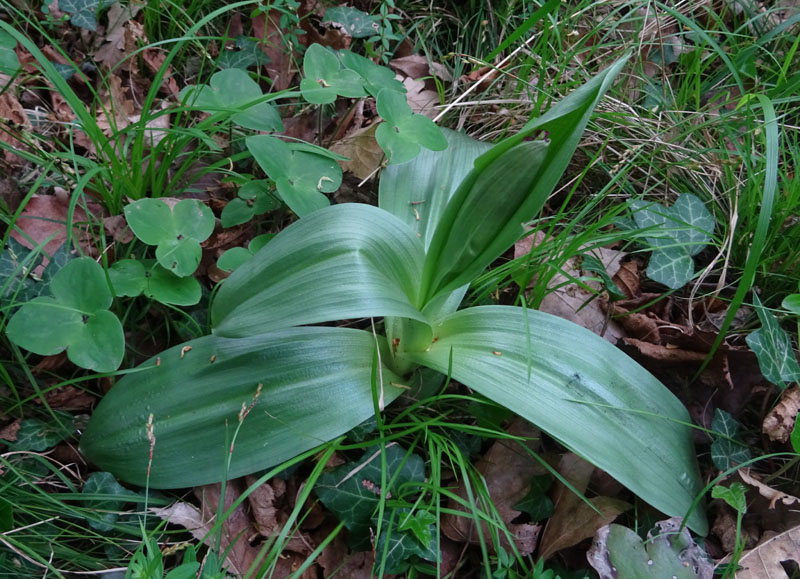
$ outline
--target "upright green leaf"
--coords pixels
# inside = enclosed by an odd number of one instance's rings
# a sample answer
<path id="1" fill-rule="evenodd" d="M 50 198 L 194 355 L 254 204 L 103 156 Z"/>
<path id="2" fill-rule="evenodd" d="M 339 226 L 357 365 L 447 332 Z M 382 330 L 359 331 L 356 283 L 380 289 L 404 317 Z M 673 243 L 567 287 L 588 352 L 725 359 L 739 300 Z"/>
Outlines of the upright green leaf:
<path id="1" fill-rule="evenodd" d="M 375 207 L 357 204 L 343 204 L 322 209 L 299 220 L 281 232 L 244 267 L 237 270 L 224 282 L 212 307 L 212 321 L 216 335 L 231 337 L 245 336 L 269 331 L 273 329 L 349 318 L 395 316 L 427 321 L 415 306 L 421 264 L 424 258 L 421 243 L 398 219 Z"/>
<path id="2" fill-rule="evenodd" d="M 313 104 L 326 104 L 333 103 L 339 95 L 351 98 L 358 98 L 367 96 L 360 75 L 352 70 L 344 69 L 336 55 L 330 50 L 318 44 L 312 44 L 305 53 L 303 63 L 304 77 L 301 81 L 300 86 L 304 99 Z"/>
<path id="3" fill-rule="evenodd" d="M 431 241 L 423 272 L 422 295 L 425 302 L 438 294 L 461 286 L 470 281 L 514 243 L 524 233 L 524 224 L 535 217 L 567 167 L 594 108 L 623 66 L 626 59 L 622 59 L 574 91 L 540 117 L 529 122 L 522 131 L 500 143 L 476 160 L 474 168 L 461 184 L 448 204 Z M 549 140 L 545 143 L 524 142 L 529 137 L 546 130 Z M 477 226 L 484 228 L 479 232 L 483 245 L 470 244 Z M 490 171 L 494 180 L 482 175 Z"/>
<path id="4" fill-rule="evenodd" d="M 434 328 L 434 341 L 427 351 L 406 354 L 411 360 L 451 375 L 455 379 L 526 418 L 611 475 L 647 502 L 670 515 L 685 516 L 702 487 L 692 444 L 689 414 L 676 397 L 643 368 L 600 337 L 572 323 L 544 313 L 503 306 L 470 308 L 456 313 Z M 694 509 L 688 524 L 702 535 L 708 530 L 702 510 Z"/>
<path id="5" fill-rule="evenodd" d="M 420 236 L 426 249 L 430 244 L 433 234 L 449 200 L 461 182 L 472 169 L 476 159 L 491 148 L 491 144 L 479 141 L 460 133 L 446 129 L 441 130 L 448 143 L 448 147 L 443 151 L 424 150 L 412 160 L 406 163 L 389 165 L 382 171 L 379 187 L 379 206 L 404 221 L 409 228 Z"/>
<path id="6" fill-rule="evenodd" d="M 207 336 L 170 349 L 141 365 L 136 372 L 127 375 L 102 399 L 82 437 L 81 450 L 90 461 L 125 481 L 145 486 L 149 459 L 152 447 L 151 488 L 175 488 L 192 486 L 236 477 L 270 467 L 347 432 L 374 413 L 372 377 L 376 343 L 370 332 L 341 328 L 311 327 L 290 329 L 244 339 L 229 339 Z M 390 383 L 401 384 L 402 379 L 383 367 L 384 395 L 387 404 L 402 392 Z M 250 410 L 243 419 L 227 474 L 224 467 L 242 409 Z M 385 348 L 385 339 L 378 342 Z"/>

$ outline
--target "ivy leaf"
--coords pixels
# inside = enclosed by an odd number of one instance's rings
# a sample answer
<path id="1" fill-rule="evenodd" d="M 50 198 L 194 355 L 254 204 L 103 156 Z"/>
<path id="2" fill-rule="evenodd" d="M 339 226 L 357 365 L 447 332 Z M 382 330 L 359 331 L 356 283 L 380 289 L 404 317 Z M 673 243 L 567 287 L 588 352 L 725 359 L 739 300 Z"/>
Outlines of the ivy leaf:
<path id="1" fill-rule="evenodd" d="M 764 307 L 755 292 L 753 295 L 755 308 L 762 327 L 746 337 L 747 344 L 756 355 L 758 360 L 760 369 L 765 378 L 782 389 L 786 388 L 788 383 L 800 380 L 800 366 L 797 361 L 789 334 L 781 328 L 777 319 Z"/>
<path id="2" fill-rule="evenodd" d="M 4 31 L 0 31 L 0 72 L 9 76 L 15 75 L 20 70 L 20 64 L 15 49 L 17 43 L 14 38 Z"/>
<path id="3" fill-rule="evenodd" d="M 75 430 L 74 420 L 72 416 L 66 413 L 57 412 L 58 420 L 48 423 L 35 418 L 28 418 L 21 421 L 16 441 L 7 443 L 9 451 L 28 451 L 41 452 L 49 449 L 72 435 Z"/>
<path id="4" fill-rule="evenodd" d="M 342 68 L 340 61 L 334 53 L 318 44 L 312 44 L 305 53 L 303 65 L 305 79 L 301 80 L 300 86 L 303 96 L 310 104 L 326 104 L 333 103 L 339 95 L 350 98 L 359 98 L 367 96 L 360 76 L 352 70 Z"/>
<path id="5" fill-rule="evenodd" d="M 385 566 L 386 574 L 401 574 L 405 572 L 415 556 L 433 562 L 437 561 L 439 557 L 438 535 L 434 524 L 436 517 L 426 512 L 416 512 L 423 517 L 418 521 L 409 508 L 395 508 L 385 511 L 381 534 L 378 538 L 375 551 L 376 557 L 374 572 L 376 575 L 382 562 Z M 413 530 L 415 526 L 427 541 L 420 541 L 418 536 Z M 403 532 L 403 526 L 412 529 L 412 533 Z M 424 527 L 417 525 L 430 520 Z M 377 528 L 377 520 L 373 525 Z"/>
<path id="6" fill-rule="evenodd" d="M 322 22 L 337 25 L 342 28 L 345 33 L 354 38 L 365 38 L 375 34 L 379 31 L 380 23 L 380 18 L 367 13 L 352 7 L 341 6 L 328 8 L 325 12 Z"/>
<path id="7" fill-rule="evenodd" d="M 94 472 L 88 478 L 81 492 L 84 497 L 83 502 L 94 512 L 100 515 L 100 520 L 90 519 L 89 524 L 92 528 L 102 533 L 113 531 L 113 525 L 119 517 L 119 513 L 126 502 L 130 502 L 130 497 L 139 497 L 136 493 L 129 490 L 119 484 L 111 473 L 105 472 Z M 107 495 L 101 498 L 95 498 L 90 495 Z M 120 498 L 106 498 L 110 496 Z"/>
<path id="8" fill-rule="evenodd" d="M 268 64 L 271 60 L 261 49 L 258 42 L 255 39 L 241 35 L 235 37 L 234 50 L 227 50 L 222 52 L 217 60 L 217 66 L 221 69 L 237 68 L 242 69 L 246 69 L 251 66 Z"/>
<path id="9" fill-rule="evenodd" d="M 410 530 L 421 545 L 427 549 L 431 547 L 435 531 L 436 516 L 427 511 L 419 510 L 413 513 L 409 510 L 401 515 L 398 530 L 402 532 Z"/>
<path id="10" fill-rule="evenodd" d="M 385 447 L 385 458 L 387 467 L 386 480 L 393 481 L 389 489 L 381 489 L 381 460 L 380 453 L 368 449 L 359 461 L 347 463 L 323 474 L 315 485 L 315 491 L 325 507 L 337 516 L 351 532 L 352 537 L 362 545 L 369 546 L 369 530 L 372 516 L 378 504 L 379 496 L 388 492 L 396 494 L 399 487 L 406 483 L 423 482 L 425 477 L 424 463 L 420 456 L 412 454 L 408 455 L 398 444 Z"/>
<path id="11" fill-rule="evenodd" d="M 246 138 L 247 147 L 260 166 L 276 184 L 278 193 L 289 208 L 301 217 L 316 210 L 329 205 L 329 200 L 322 194 L 336 191 L 342 183 L 342 171 L 335 159 L 345 159 L 323 150 L 298 143 L 289 144 L 277 138 L 266 135 L 258 135 Z"/>
<path id="12" fill-rule="evenodd" d="M 742 464 L 751 458 L 749 450 L 743 443 L 739 442 L 739 433 L 741 426 L 729 413 L 717 408 L 712 423 L 712 430 L 719 435 L 711 444 L 711 453 L 712 461 L 718 470 L 727 470 L 738 464 Z"/>
<path id="13" fill-rule="evenodd" d="M 552 486 L 553 478 L 548 474 L 536 476 L 532 479 L 528 493 L 516 504 L 512 508 L 520 512 L 528 514 L 531 518 L 531 522 L 539 522 L 551 516 L 554 510 L 554 506 L 552 501 L 547 494 L 548 490 Z"/>
<path id="14" fill-rule="evenodd" d="M 32 271 L 42 262 L 42 254 L 37 255 L 28 263 L 23 263 L 33 250 L 24 246 L 13 238 L 9 237 L 6 241 L 6 248 L 0 256 L 0 284 L 0 294 L 4 300 L 13 300 L 18 303 L 30 301 L 37 297 L 49 294 L 49 286 L 54 275 L 70 261 L 75 258 L 68 244 L 64 244 L 54 252 L 39 279 L 34 278 Z"/>
<path id="15" fill-rule="evenodd" d="M 97 22 L 96 17 L 103 5 L 103 2 L 99 0 L 59 0 L 58 9 L 71 15 L 70 22 L 75 26 L 93 31 L 97 31 Z"/>
<path id="16" fill-rule="evenodd" d="M 78 366 L 100 372 L 111 372 L 118 368 L 124 354 L 124 337 L 122 327 L 117 317 L 108 310 L 113 298 L 102 267 L 89 258 L 80 258 L 72 261 L 56 273 L 50 285 L 53 297 L 39 297 L 24 304 L 8 323 L 7 336 L 17 345 L 40 355 L 53 355 L 65 350 L 69 359 Z"/>
<path id="17" fill-rule="evenodd" d="M 195 271 L 200 262 L 202 251 L 200 244 L 210 236 L 214 227 L 214 215 L 208 207 L 194 199 L 187 199 L 177 202 L 172 209 L 163 200 L 146 198 L 127 205 L 124 210 L 128 224 L 135 235 L 146 244 L 156 246 L 156 257 L 162 266 L 180 277 L 189 276 Z"/>
<path id="18" fill-rule="evenodd" d="M 682 287 L 694 277 L 694 263 L 690 255 L 681 247 L 664 247 L 652 253 L 646 272 L 649 278 L 670 288 L 677 289 Z"/>
<path id="19" fill-rule="evenodd" d="M 377 108 L 379 115 L 386 121 L 378 126 L 376 130 L 376 141 L 386 153 L 390 164 L 399 164 L 412 160 L 419 152 L 421 147 L 437 151 L 447 149 L 447 141 L 439 128 L 428 118 L 423 115 L 413 113 L 404 95 L 396 91 L 383 89 L 377 96 Z"/>
<path id="20" fill-rule="evenodd" d="M 181 101 L 191 107 L 210 113 L 225 111 L 230 113 L 231 121 L 244 128 L 269 132 L 282 131 L 284 127 L 278 111 L 268 102 L 253 103 L 263 97 L 261 89 L 245 70 L 238 68 L 230 68 L 215 73 L 211 78 L 208 85 L 190 86 L 183 89 L 179 96 Z"/>
<path id="21" fill-rule="evenodd" d="M 730 506 L 740 513 L 746 513 L 746 488 L 742 483 L 734 482 L 728 488 L 720 485 L 712 487 L 711 498 L 721 498 Z"/>

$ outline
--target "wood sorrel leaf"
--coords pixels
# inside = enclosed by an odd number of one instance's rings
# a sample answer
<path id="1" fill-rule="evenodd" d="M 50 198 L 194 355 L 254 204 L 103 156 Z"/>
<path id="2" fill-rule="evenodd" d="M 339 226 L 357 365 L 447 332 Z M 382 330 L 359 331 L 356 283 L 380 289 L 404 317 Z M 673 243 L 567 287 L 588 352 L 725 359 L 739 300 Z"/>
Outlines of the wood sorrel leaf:
<path id="1" fill-rule="evenodd" d="M 278 193 L 291 210 L 301 217 L 329 205 L 329 199 L 322 193 L 331 193 L 338 189 L 342 181 L 342 171 L 336 160 L 338 156 L 299 144 L 289 144 L 277 138 L 265 135 L 259 135 L 246 138 L 247 147 L 261 167 L 276 184 Z"/>
<path id="2" fill-rule="evenodd" d="M 161 303 L 182 306 L 196 305 L 200 300 L 202 295 L 202 289 L 197 279 L 192 276 L 180 277 L 165 269 L 152 260 L 135 260 L 129 259 L 116 261 L 109 269 L 109 278 L 117 296 L 135 297 L 142 294 Z"/>
<path id="3" fill-rule="evenodd" d="M 209 113 L 226 112 L 230 114 L 231 121 L 245 128 L 270 132 L 283 130 L 283 124 L 277 110 L 267 102 L 256 102 L 264 97 L 258 84 L 250 78 L 246 71 L 238 68 L 230 68 L 216 73 L 211 77 L 209 85 L 191 86 L 182 90 L 179 96 L 186 105 Z"/>
<path id="4" fill-rule="evenodd" d="M 111 372 L 118 368 L 124 354 L 124 339 L 122 327 L 116 316 L 108 310 L 113 299 L 102 267 L 89 258 L 80 258 L 72 261 L 56 273 L 51 282 L 52 297 L 39 297 L 23 305 L 10 320 L 6 330 L 9 339 L 17 345 L 40 355 L 53 355 L 65 350 L 69 359 L 78 366 L 100 372 Z"/>
<path id="5" fill-rule="evenodd" d="M 376 130 L 376 140 L 388 157 L 390 164 L 399 164 L 412 160 L 419 152 L 421 147 L 433 150 L 444 150 L 447 146 L 447 141 L 438 127 L 428 118 L 423 115 L 413 113 L 404 94 L 390 89 L 384 89 L 379 92 L 377 99 L 377 108 L 379 115 L 386 121 L 378 126 Z"/>
<path id="6" fill-rule="evenodd" d="M 333 52 L 318 44 L 312 44 L 307 50 L 304 56 L 303 66 L 305 78 L 301 80 L 300 86 L 304 99 L 313 104 L 326 104 L 333 103 L 339 95 L 350 98 L 358 98 L 367 96 L 360 75 L 353 70 L 343 69 L 339 60 Z"/>
<path id="7" fill-rule="evenodd" d="M 163 200 L 148 198 L 137 201 L 126 206 L 124 212 L 130 228 L 139 239 L 149 245 L 156 245 L 156 257 L 163 267 L 181 278 L 193 274 L 201 260 L 202 252 L 200 244 L 210 236 L 214 227 L 214 216 L 210 209 L 199 201 L 192 199 L 181 200 L 171 208 Z"/>

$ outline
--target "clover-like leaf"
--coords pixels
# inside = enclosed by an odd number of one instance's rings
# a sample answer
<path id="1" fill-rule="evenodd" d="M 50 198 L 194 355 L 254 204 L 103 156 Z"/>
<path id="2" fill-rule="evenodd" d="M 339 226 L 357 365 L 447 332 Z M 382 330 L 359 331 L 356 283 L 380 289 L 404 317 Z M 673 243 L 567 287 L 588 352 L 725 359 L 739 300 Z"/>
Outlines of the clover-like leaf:
<path id="1" fill-rule="evenodd" d="M 282 204 L 271 194 L 271 187 L 268 180 L 256 180 L 248 182 L 241 186 L 238 192 L 238 198 L 232 200 L 225 206 L 220 217 L 223 227 L 230 227 L 245 223 L 257 215 L 279 208 Z"/>
<path id="2" fill-rule="evenodd" d="M 755 308 L 762 327 L 746 337 L 747 344 L 756 355 L 758 360 L 760 369 L 765 378 L 782 389 L 786 388 L 788 383 L 800 380 L 800 366 L 795 355 L 789 334 L 780 326 L 778 321 L 770 311 L 763 307 L 757 295 L 753 294 Z"/>
<path id="3" fill-rule="evenodd" d="M 324 194 L 336 191 L 342 183 L 342 171 L 335 159 L 344 159 L 322 149 L 298 143 L 289 144 L 277 138 L 266 135 L 259 135 L 246 138 L 247 147 L 260 166 L 276 184 L 278 193 L 287 206 L 300 217 L 330 204 Z"/>
<path id="4" fill-rule="evenodd" d="M 192 276 L 180 277 L 165 269 L 152 260 L 136 260 L 128 259 L 115 262 L 108 271 L 112 286 L 117 296 L 136 297 L 142 294 L 161 303 L 182 306 L 196 305 L 200 301 L 202 294 L 202 289 L 197 279 Z"/>
<path id="5" fill-rule="evenodd" d="M 341 28 L 344 33 L 354 38 L 365 38 L 377 33 L 380 26 L 380 18 L 357 9 L 353 7 L 340 6 L 327 8 L 322 21 L 324 23 L 330 23 Z"/>
<path id="6" fill-rule="evenodd" d="M 277 234 L 262 234 L 252 239 L 247 248 L 241 247 L 235 247 L 225 251 L 220 257 L 217 262 L 217 266 L 220 270 L 231 272 L 250 259 Z"/>
<path id="7" fill-rule="evenodd" d="M 270 132 L 283 130 L 283 123 L 276 109 L 269 102 L 255 102 L 264 97 L 260 87 L 242 68 L 229 68 L 215 73 L 211 78 L 208 85 L 186 87 L 180 94 L 181 101 L 191 107 L 210 113 L 229 111 L 231 120 L 239 126 L 250 129 Z"/>
<path id="8" fill-rule="evenodd" d="M 0 31 L 0 73 L 12 76 L 18 72 L 20 68 L 20 64 L 16 54 L 15 49 L 17 43 L 14 38 L 4 31 Z"/>
<path id="9" fill-rule="evenodd" d="M 318 44 L 313 44 L 306 51 L 303 64 L 305 78 L 301 80 L 300 86 L 304 99 L 313 104 L 327 104 L 332 103 L 340 96 L 351 98 L 359 98 L 367 96 L 361 76 L 353 70 L 343 69 L 339 60 L 333 52 Z"/>
<path id="10" fill-rule="evenodd" d="M 365 57 L 348 50 L 343 50 L 339 53 L 343 66 L 357 73 L 361 78 L 365 89 L 372 96 L 376 98 L 380 91 L 385 89 L 400 93 L 405 94 L 406 90 L 403 84 L 395 78 L 394 72 L 388 68 L 377 64 Z"/>
<path id="11" fill-rule="evenodd" d="M 200 262 L 202 251 L 200 244 L 210 236 L 214 227 L 214 215 L 208 207 L 194 199 L 186 199 L 178 202 L 171 208 L 162 200 L 146 198 L 127 205 L 124 210 L 128 224 L 136 236 L 147 245 L 156 245 L 156 257 L 161 265 L 179 277 L 189 276 L 195 271 Z"/>
<path id="12" fill-rule="evenodd" d="M 439 128 L 428 118 L 423 115 L 413 113 L 404 95 L 396 91 L 383 89 L 377 96 L 377 108 L 379 115 L 386 121 L 377 127 L 375 136 L 378 143 L 386 153 L 390 164 L 398 164 L 406 162 L 416 157 L 422 147 L 435 151 L 447 149 L 447 141 Z"/>
<path id="13" fill-rule="evenodd" d="M 80 258 L 72 261 L 56 273 L 51 282 L 52 297 L 39 297 L 24 304 L 10 320 L 6 330 L 9 339 L 17 345 L 40 355 L 53 355 L 65 350 L 69 359 L 78 366 L 101 372 L 111 372 L 118 368 L 124 354 L 124 337 L 122 327 L 117 317 L 108 310 L 113 298 L 101 266 L 89 258 Z"/>

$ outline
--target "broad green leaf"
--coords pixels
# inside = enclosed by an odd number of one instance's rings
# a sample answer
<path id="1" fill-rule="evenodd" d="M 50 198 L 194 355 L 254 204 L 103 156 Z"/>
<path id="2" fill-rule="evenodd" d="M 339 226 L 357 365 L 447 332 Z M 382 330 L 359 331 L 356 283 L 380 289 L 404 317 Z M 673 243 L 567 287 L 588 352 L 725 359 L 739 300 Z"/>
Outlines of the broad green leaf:
<path id="1" fill-rule="evenodd" d="M 121 260 L 114 263 L 109 269 L 109 277 L 117 296 L 137 297 L 143 293 L 147 297 L 166 304 L 185 306 L 197 304 L 200 300 L 202 293 L 202 289 L 197 279 L 191 276 L 187 277 L 179 277 L 159 265 L 153 260 Z"/>
<path id="2" fill-rule="evenodd" d="M 239 189 L 237 198 L 230 201 L 224 208 L 220 217 L 223 227 L 230 227 L 244 223 L 256 216 L 271 210 L 277 209 L 282 205 L 272 194 L 272 188 L 268 180 L 253 180 L 245 183 Z"/>
<path id="3" fill-rule="evenodd" d="M 670 515 L 685 515 L 702 488 L 691 438 L 690 418 L 685 408 L 665 387 L 639 365 L 600 337 L 572 323 L 541 312 L 501 306 L 470 308 L 456 313 L 434 328 L 434 341 L 426 351 L 406 354 L 414 361 L 451 375 L 455 379 L 532 422 L 608 473 L 656 508 Z M 689 520 L 690 526 L 702 535 L 708 530 L 702 509 L 695 509 Z"/>
<path id="4" fill-rule="evenodd" d="M 790 312 L 795 315 L 800 316 L 800 294 L 789 294 L 782 302 L 782 307 Z"/>
<path id="5" fill-rule="evenodd" d="M 712 422 L 712 430 L 718 435 L 711 444 L 711 457 L 715 467 L 720 470 L 727 470 L 736 465 L 741 464 L 751 459 L 750 453 L 747 447 L 739 441 L 739 432 L 742 426 L 727 411 L 716 408 Z"/>
<path id="6" fill-rule="evenodd" d="M 289 144 L 277 138 L 265 135 L 258 135 L 246 138 L 247 147 L 255 159 L 270 178 L 276 182 L 278 193 L 291 210 L 301 217 L 329 205 L 329 201 L 323 193 L 331 193 L 338 189 L 342 181 L 342 169 L 332 157 L 319 154 L 299 145 Z"/>
<path id="7" fill-rule="evenodd" d="M 247 248 L 239 247 L 235 247 L 228 250 L 222 254 L 217 262 L 217 267 L 224 271 L 232 271 L 250 259 L 265 245 L 276 235 L 274 234 L 262 234 L 252 239 Z"/>
<path id="8" fill-rule="evenodd" d="M 251 220 L 255 215 L 254 207 L 245 200 L 236 197 L 226 204 L 220 216 L 222 227 L 227 228 L 242 224 Z"/>
<path id="9" fill-rule="evenodd" d="M 427 544 L 423 543 L 414 533 L 401 530 L 397 526 L 414 519 L 411 509 L 405 508 L 394 508 L 384 511 L 382 531 L 377 540 L 375 551 L 376 559 L 372 574 L 377 574 L 382 562 L 385 566 L 385 572 L 389 574 L 403 574 L 408 568 L 410 563 L 417 557 L 433 562 L 439 560 L 438 536 L 435 525 L 429 523 L 422 532 L 430 536 Z M 373 520 L 373 528 L 377 528 L 377 516 Z"/>
<path id="10" fill-rule="evenodd" d="M 344 6 L 338 7 L 330 7 L 326 9 L 322 22 L 334 24 L 336 27 L 340 27 L 344 33 L 354 38 L 363 38 L 368 37 L 376 33 L 379 29 L 380 17 L 371 15 L 356 8 Z"/>
<path id="11" fill-rule="evenodd" d="M 142 486 L 146 485 L 151 442 L 148 436 L 148 423 L 152 414 L 153 456 L 149 485 L 154 488 L 188 487 L 233 478 L 275 465 L 347 432 L 374 413 L 372 375 L 376 344 L 371 332 L 341 328 L 311 327 L 285 330 L 242 339 L 229 339 L 207 336 L 170 349 L 141 365 L 136 372 L 124 376 L 101 401 L 83 434 L 80 447 L 87 459 L 123 480 Z M 402 384 L 402 379 L 383 367 L 384 395 L 387 404 L 402 391 L 389 384 Z M 224 467 L 243 406 L 250 411 L 241 423 L 228 472 Z"/>
<path id="12" fill-rule="evenodd" d="M 758 359 L 760 369 L 765 378 L 782 389 L 786 388 L 788 383 L 800 380 L 800 368 L 788 333 L 780 327 L 779 322 L 771 312 L 763 307 L 758 297 L 754 292 L 753 296 L 755 309 L 761 323 L 762 327 L 746 337 L 746 342 L 756 355 Z"/>
<path id="13" fill-rule="evenodd" d="M 97 22 L 96 17 L 103 4 L 103 0 L 59 0 L 58 8 L 62 11 L 71 14 L 70 21 L 74 26 L 93 31 L 97 30 Z"/>
<path id="14" fill-rule="evenodd" d="M 282 231 L 243 268 L 236 271 L 224 282 L 212 306 L 212 324 L 216 335 L 230 337 L 246 336 L 285 327 L 351 318 L 393 316 L 412 318 L 423 322 L 427 321 L 414 306 L 423 254 L 421 243 L 397 218 L 375 207 L 353 203 L 328 207 L 306 216 Z"/>
<path id="15" fill-rule="evenodd" d="M 375 134 L 377 142 L 385 152 L 391 164 L 400 164 L 412 160 L 420 151 L 420 146 L 433 150 L 445 150 L 448 144 L 440 129 L 428 118 L 423 115 L 413 113 L 407 102 L 405 94 L 389 89 L 385 89 L 380 91 L 377 97 L 377 108 L 379 115 L 386 121 L 378 126 Z"/>
<path id="16" fill-rule="evenodd" d="M 162 199 L 146 198 L 127 205 L 124 210 L 126 218 L 131 229 L 140 240 L 149 245 L 156 245 L 156 257 L 163 267 L 180 277 L 190 276 L 196 270 L 202 256 L 201 242 L 205 241 L 214 230 L 214 215 L 208 207 L 195 199 L 183 199 L 170 208 Z"/>
<path id="17" fill-rule="evenodd" d="M 518 134 L 503 141 L 477 159 L 474 167 L 453 195 L 437 226 L 426 257 L 421 291 L 423 302 L 427 302 L 438 294 L 452 290 L 470 282 L 524 234 L 524 224 L 535 217 L 567 167 L 594 108 L 623 66 L 626 59 L 622 59 L 574 91 L 540 117 L 529 122 Z M 550 139 L 543 150 L 537 142 L 524 142 L 541 131 L 547 131 Z M 472 241 L 477 224 L 484 228 L 479 233 L 485 244 L 479 248 Z M 465 267 L 464 246 L 476 255 Z M 485 220 L 479 208 L 496 216 Z M 495 180 L 481 176 L 490 169 Z M 541 168 L 533 163 L 540 158 Z M 470 216 L 471 220 L 463 220 L 463 216 Z"/>
<path id="18" fill-rule="evenodd" d="M 400 486 L 407 483 L 423 483 L 425 479 L 424 461 L 416 454 L 409 454 L 397 444 L 386 445 L 385 451 L 387 488 L 381 488 L 381 453 L 374 449 L 368 449 L 358 461 L 346 463 L 323 474 L 315 485 L 314 489 L 321 502 L 349 529 L 354 540 L 360 542 L 369 539 L 369 529 L 381 495 L 396 495 Z M 354 471 L 358 472 L 357 476 L 351 476 Z"/>
<path id="19" fill-rule="evenodd" d="M 602 578 L 618 577 L 620 579 L 711 579 L 714 574 L 714 566 L 701 546 L 694 542 L 688 529 L 682 528 L 680 519 L 670 519 L 656 523 L 656 532 L 648 531 L 646 542 L 634 531 L 623 526 L 614 524 L 604 526 L 597 531 L 592 548 L 587 557 L 590 563 Z"/>
<path id="20" fill-rule="evenodd" d="M 250 78 L 246 71 L 238 68 L 229 68 L 216 73 L 210 78 L 209 85 L 191 86 L 183 90 L 180 95 L 181 101 L 194 108 L 210 113 L 223 111 L 229 113 L 234 123 L 245 128 L 269 132 L 280 131 L 284 129 L 280 116 L 275 108 L 269 102 L 256 102 L 265 97 L 258 84 Z"/>
<path id="21" fill-rule="evenodd" d="M 0 31 L 0 72 L 9 76 L 15 75 L 20 70 L 20 64 L 17 56 L 15 50 L 17 44 L 16 40 L 4 31 Z"/>
<path id="22" fill-rule="evenodd" d="M 117 297 L 136 297 L 142 294 L 146 285 L 145 268 L 141 261 L 131 259 L 115 261 L 108 269 L 108 273 L 111 284 Z"/>
<path id="23" fill-rule="evenodd" d="M 45 422 L 35 418 L 26 418 L 21 421 L 16 440 L 12 442 L 3 441 L 10 451 L 28 451 L 39 452 L 47 450 L 71 436 L 75 430 L 74 423 L 72 416 L 59 412 L 58 415 L 61 421 Z"/>
<path id="24" fill-rule="evenodd" d="M 78 366 L 102 372 L 110 372 L 118 368 L 124 354 L 124 337 L 122 327 L 116 316 L 107 310 L 113 299 L 102 267 L 89 258 L 80 258 L 72 261 L 56 273 L 52 280 L 50 289 L 54 297 L 39 297 L 23 305 L 10 320 L 6 330 L 9 339 L 17 345 L 40 355 L 53 355 L 65 350 L 69 359 Z"/>
<path id="25" fill-rule="evenodd" d="M 112 531 L 122 509 L 125 503 L 130 501 L 131 497 L 137 497 L 137 494 L 121 486 L 110 472 L 94 472 L 88 478 L 81 492 L 83 496 L 83 502 L 91 509 L 99 514 L 101 520 L 90 519 L 89 524 L 92 528 L 102 533 L 106 533 Z M 91 495 L 101 495 L 96 498 Z"/>
<path id="26" fill-rule="evenodd" d="M 720 485 L 713 487 L 711 493 L 712 498 L 721 498 L 730 506 L 740 513 L 745 513 L 747 508 L 746 501 L 746 488 L 742 483 L 734 482 L 728 488 Z"/>
<path id="27" fill-rule="evenodd" d="M 410 510 L 399 520 L 398 531 L 406 531 L 410 530 L 422 546 L 426 548 L 430 548 L 435 534 L 435 525 L 437 518 L 434 514 L 424 510 L 419 510 L 413 513 L 413 515 Z"/>
<path id="28" fill-rule="evenodd" d="M 448 202 L 460 183 L 471 170 L 476 159 L 491 148 L 490 144 L 482 142 L 448 129 L 441 129 L 448 142 L 448 147 L 442 151 L 424 150 L 410 162 L 387 166 L 381 174 L 379 189 L 379 206 L 404 221 L 409 228 L 420 236 L 426 249 L 430 244 L 434 232 Z"/>
<path id="29" fill-rule="evenodd" d="M 311 104 L 327 104 L 335 102 L 337 97 L 359 98 L 367 96 L 361 77 L 353 70 L 343 69 L 339 60 L 333 52 L 318 44 L 312 44 L 305 53 L 303 63 L 304 77 L 301 81 L 300 86 L 303 96 Z"/>
<path id="30" fill-rule="evenodd" d="M 702 201 L 694 195 L 685 193 L 679 196 L 670 208 L 670 213 L 674 222 L 672 236 L 682 244 L 690 256 L 695 256 L 706 247 L 711 240 L 711 236 L 715 228 L 715 220 Z"/>

